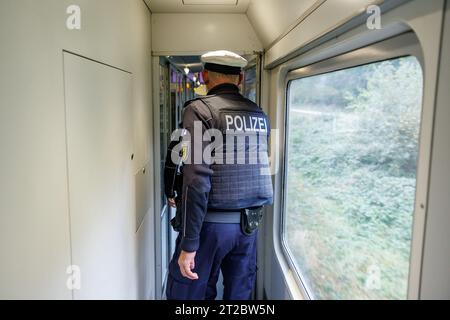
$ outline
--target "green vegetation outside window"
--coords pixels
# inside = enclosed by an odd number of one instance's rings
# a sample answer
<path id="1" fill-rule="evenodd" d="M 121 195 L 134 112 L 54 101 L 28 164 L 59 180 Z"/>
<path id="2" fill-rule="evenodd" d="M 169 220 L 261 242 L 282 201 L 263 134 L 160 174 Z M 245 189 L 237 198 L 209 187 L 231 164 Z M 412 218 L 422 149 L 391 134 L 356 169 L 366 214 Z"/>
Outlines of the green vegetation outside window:
<path id="1" fill-rule="evenodd" d="M 407 293 L 416 181 L 422 101 L 423 77 L 420 64 L 415 57 L 404 57 L 290 81 L 288 92 L 288 117 L 284 241 L 290 252 L 301 278 L 312 297 L 319 299 L 407 299 Z"/>

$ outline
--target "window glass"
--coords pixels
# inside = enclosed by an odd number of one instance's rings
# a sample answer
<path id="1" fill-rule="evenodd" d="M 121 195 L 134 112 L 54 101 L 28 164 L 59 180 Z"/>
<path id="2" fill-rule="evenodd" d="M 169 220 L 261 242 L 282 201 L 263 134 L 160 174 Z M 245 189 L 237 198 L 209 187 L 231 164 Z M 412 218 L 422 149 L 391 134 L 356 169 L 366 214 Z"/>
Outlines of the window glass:
<path id="1" fill-rule="evenodd" d="M 288 148 L 286 168 L 286 193 L 284 233 L 284 240 L 301 278 L 311 296 L 318 299 L 407 299 L 407 289 L 415 196 L 423 81 L 421 66 L 415 57 L 404 57 L 291 81 L 288 90 Z"/>
<path id="2" fill-rule="evenodd" d="M 256 103 L 257 103 L 257 68 L 255 64 L 254 66 L 250 68 L 245 71 L 243 87 L 243 95 L 248 99 Z"/>

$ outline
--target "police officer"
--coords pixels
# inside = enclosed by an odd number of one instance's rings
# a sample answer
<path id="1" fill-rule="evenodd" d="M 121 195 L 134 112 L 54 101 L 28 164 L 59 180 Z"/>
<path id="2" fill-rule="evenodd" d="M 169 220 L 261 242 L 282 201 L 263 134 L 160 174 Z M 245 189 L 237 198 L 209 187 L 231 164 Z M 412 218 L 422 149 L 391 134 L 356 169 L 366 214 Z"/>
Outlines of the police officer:
<path id="1" fill-rule="evenodd" d="M 183 138 L 183 143 L 187 146 L 187 159 L 183 167 L 183 180 L 181 210 L 181 231 L 177 239 L 176 249 L 169 266 L 169 272 L 166 295 L 168 299 L 193 300 L 216 299 L 216 285 L 221 269 L 224 280 L 224 300 L 250 300 L 256 276 L 257 229 L 262 217 L 262 207 L 272 203 L 273 191 L 268 166 L 267 140 L 270 132 L 269 120 L 260 107 L 240 94 L 238 87 L 243 78 L 242 69 L 248 64 L 244 58 L 232 52 L 226 51 L 214 51 L 201 56 L 204 66 L 203 79 L 209 91 L 207 96 L 192 100 L 185 105 L 183 119 L 183 128 L 187 134 Z"/>

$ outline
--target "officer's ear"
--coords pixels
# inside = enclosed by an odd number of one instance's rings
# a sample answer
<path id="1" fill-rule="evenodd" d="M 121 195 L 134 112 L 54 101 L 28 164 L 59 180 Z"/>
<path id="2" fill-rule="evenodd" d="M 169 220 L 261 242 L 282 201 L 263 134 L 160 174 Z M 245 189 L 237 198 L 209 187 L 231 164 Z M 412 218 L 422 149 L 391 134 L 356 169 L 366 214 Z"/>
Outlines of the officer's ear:
<path id="1" fill-rule="evenodd" d="M 244 78 L 244 74 L 242 73 L 240 73 L 239 76 L 239 80 L 238 84 L 239 86 L 242 82 Z"/>
<path id="2" fill-rule="evenodd" d="M 202 72 L 202 76 L 204 84 L 207 85 L 208 85 L 210 81 L 209 76 L 209 74 L 207 70 L 203 70 Z"/>

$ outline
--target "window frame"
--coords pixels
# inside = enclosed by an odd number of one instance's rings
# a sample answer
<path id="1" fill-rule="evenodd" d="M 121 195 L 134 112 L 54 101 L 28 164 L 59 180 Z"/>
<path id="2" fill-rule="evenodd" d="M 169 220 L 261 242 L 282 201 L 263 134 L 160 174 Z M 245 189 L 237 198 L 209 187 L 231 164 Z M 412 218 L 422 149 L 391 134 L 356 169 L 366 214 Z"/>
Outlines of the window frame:
<path id="1" fill-rule="evenodd" d="M 424 66 L 424 56 L 418 39 L 412 31 L 403 34 L 351 51 L 289 71 L 286 76 L 284 84 L 284 104 L 285 108 L 284 115 L 284 156 L 281 164 L 282 188 L 279 233 L 281 249 L 296 282 L 305 299 L 315 300 L 313 292 L 308 286 L 307 282 L 303 281 L 304 277 L 301 270 L 292 254 L 287 242 L 286 232 L 287 192 L 287 178 L 289 143 L 289 114 L 290 110 L 289 99 L 290 86 L 292 81 L 374 63 L 409 56 L 416 57 L 422 69 L 423 79 L 423 91 L 420 128 L 418 161 L 416 179 L 416 190 L 414 206 L 408 284 L 407 299 L 418 299 L 420 292 L 421 268 L 425 226 L 426 206 L 428 191 L 429 162 L 423 161 L 422 153 L 431 152 L 431 141 L 424 141 L 424 130 L 432 130 L 432 128 L 424 128 L 423 117 L 424 112 L 435 112 L 424 104 L 426 81 L 426 74 Z"/>

